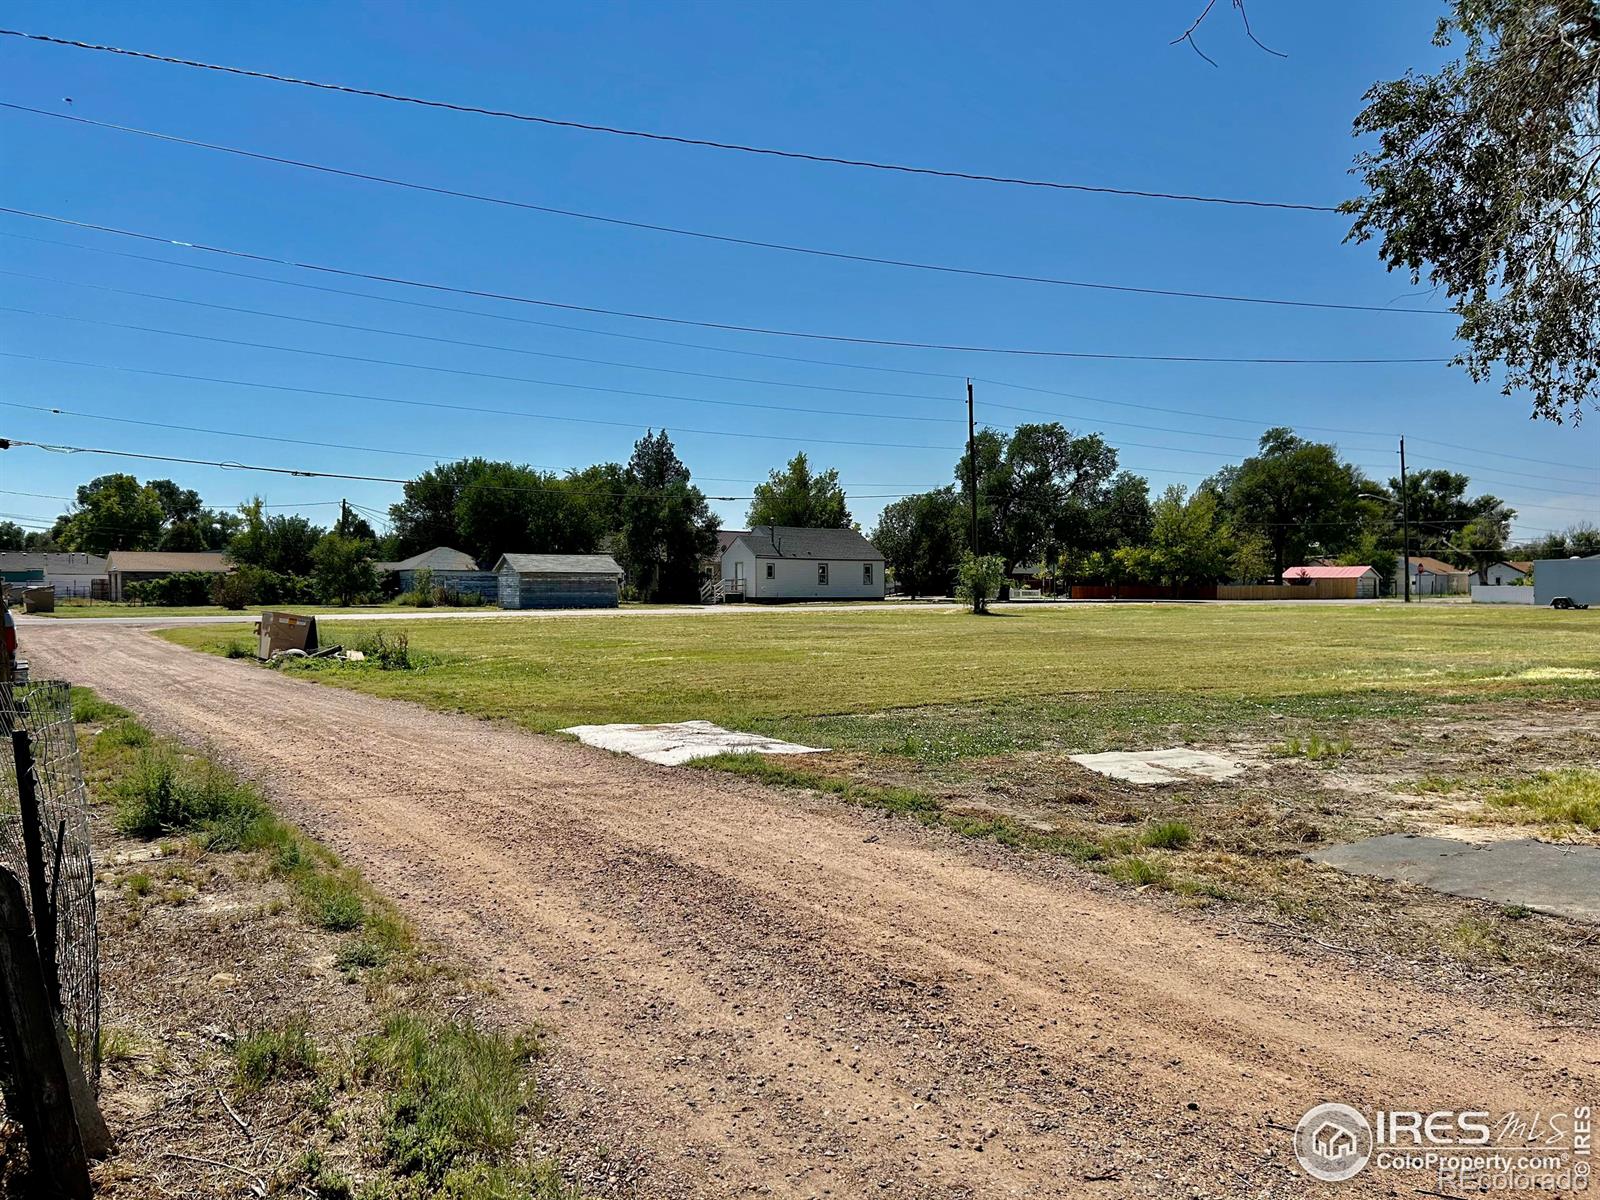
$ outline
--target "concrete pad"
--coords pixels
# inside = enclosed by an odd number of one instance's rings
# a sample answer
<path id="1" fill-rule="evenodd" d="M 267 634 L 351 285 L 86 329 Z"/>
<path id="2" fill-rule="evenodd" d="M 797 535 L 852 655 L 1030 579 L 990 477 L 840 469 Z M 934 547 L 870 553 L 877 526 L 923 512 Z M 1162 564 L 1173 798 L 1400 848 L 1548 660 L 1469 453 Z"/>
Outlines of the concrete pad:
<path id="1" fill-rule="evenodd" d="M 684 722 L 647 725 L 635 724 L 581 725 L 563 730 L 588 745 L 628 754 L 661 765 L 681 765 L 692 760 L 726 753 L 805 754 L 826 752 L 826 748 L 807 747 L 753 734 L 727 730 L 709 722 L 697 720 Z"/>
<path id="2" fill-rule="evenodd" d="M 1186 748 L 1179 747 L 1159 750 L 1099 753 L 1070 756 L 1073 762 L 1106 776 L 1140 784 L 1173 783 L 1196 777 L 1212 780 L 1225 780 L 1244 774 L 1243 765 L 1220 756 Z"/>
<path id="3" fill-rule="evenodd" d="M 1314 852 L 1307 857 L 1347 872 L 1419 884 L 1448 894 L 1521 906 L 1592 923 L 1600 923 L 1600 847 L 1559 845 L 1527 839 L 1478 844 L 1447 838 L 1391 833 Z"/>

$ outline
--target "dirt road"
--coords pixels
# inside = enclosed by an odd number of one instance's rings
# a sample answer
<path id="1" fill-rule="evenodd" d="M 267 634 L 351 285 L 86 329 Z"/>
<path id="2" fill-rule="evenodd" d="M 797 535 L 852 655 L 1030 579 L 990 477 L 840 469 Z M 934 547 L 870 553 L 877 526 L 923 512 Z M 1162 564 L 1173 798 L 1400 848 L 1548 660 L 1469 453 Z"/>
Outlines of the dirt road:
<path id="1" fill-rule="evenodd" d="M 188 741 L 205 742 L 264 785 L 288 813 L 338 848 L 419 923 L 499 979 L 514 1006 L 550 1027 L 589 1083 L 559 1100 L 589 1108 L 647 1168 L 640 1195 L 885 1197 L 1288 1196 L 1331 1194 L 1296 1172 L 1286 1132 L 1312 1104 L 1333 1099 L 1371 1108 L 1550 1108 L 1596 1099 L 1600 1040 L 1365 974 L 1337 956 L 1304 962 L 1087 882 L 1061 862 L 1028 860 L 824 801 L 690 770 L 658 768 L 573 744 L 372 698 L 173 648 L 146 633 L 79 622 L 27 630 L 36 675 L 86 683 Z M 1384 1194 L 1396 1180 L 1368 1171 L 1338 1194 Z"/>

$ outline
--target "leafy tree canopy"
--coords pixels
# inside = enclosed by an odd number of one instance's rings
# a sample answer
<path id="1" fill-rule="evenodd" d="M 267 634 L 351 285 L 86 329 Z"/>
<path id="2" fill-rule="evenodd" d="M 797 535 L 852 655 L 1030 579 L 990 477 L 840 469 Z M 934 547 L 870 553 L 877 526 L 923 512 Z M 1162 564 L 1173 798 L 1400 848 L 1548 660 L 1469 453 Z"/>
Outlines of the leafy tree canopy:
<path id="1" fill-rule="evenodd" d="M 798 452 L 782 471 L 772 470 L 767 481 L 754 487 L 754 498 L 746 518 L 750 525 L 774 525 L 813 528 L 848 528 L 853 524 L 836 468 L 814 473 L 804 452 Z"/>
<path id="2" fill-rule="evenodd" d="M 1286 428 L 1273 428 L 1261 436 L 1258 454 L 1213 478 L 1211 485 L 1219 494 L 1226 519 L 1238 532 L 1252 532 L 1264 540 L 1271 553 L 1271 576 L 1280 583 L 1285 570 L 1304 561 L 1312 547 L 1336 555 L 1360 535 L 1364 511 L 1359 497 L 1369 484 L 1355 466 L 1340 461 L 1335 446 L 1305 441 Z"/>
<path id="3" fill-rule="evenodd" d="M 699 489 L 692 486 L 689 470 L 678 457 L 665 428 L 658 433 L 649 430 L 637 443 L 622 476 L 624 494 L 615 548 L 629 582 L 641 600 L 686 601 L 697 597 L 700 559 L 716 550 L 718 522 Z"/>
<path id="4" fill-rule="evenodd" d="M 948 595 L 967 539 L 965 511 L 953 485 L 938 490 L 902 498 L 884 507 L 870 539 L 882 555 L 901 590 L 912 597 L 924 594 Z"/>
<path id="5" fill-rule="evenodd" d="M 1461 53 L 1437 71 L 1374 84 L 1354 125 L 1357 135 L 1375 135 L 1376 147 L 1357 155 L 1354 168 L 1367 192 L 1342 207 L 1356 217 L 1348 238 L 1360 243 L 1378 237 L 1380 259 L 1444 290 L 1460 320 L 1457 335 L 1464 347 L 1455 361 L 1481 382 L 1499 369 L 1504 393 L 1527 389 L 1536 416 L 1577 421 L 1593 397 L 1600 360 L 1600 231 L 1594 217 L 1600 193 L 1600 115 L 1595 100 L 1600 78 L 1600 14 L 1589 0 L 1455 0 L 1452 15 L 1440 21 L 1433 41 L 1441 47 L 1460 41 Z"/>

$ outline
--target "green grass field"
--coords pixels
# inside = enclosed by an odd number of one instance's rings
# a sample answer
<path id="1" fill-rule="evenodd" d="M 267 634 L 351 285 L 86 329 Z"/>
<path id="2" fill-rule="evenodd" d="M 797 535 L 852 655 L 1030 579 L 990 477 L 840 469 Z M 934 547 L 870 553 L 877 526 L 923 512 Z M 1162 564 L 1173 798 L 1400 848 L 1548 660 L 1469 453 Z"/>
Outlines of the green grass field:
<path id="1" fill-rule="evenodd" d="M 179 606 L 167 607 L 108 601 L 75 602 L 60 602 L 54 612 L 39 615 L 60 618 L 138 617 L 237 615 L 242 619 L 253 618 L 260 606 L 242 612 L 227 609 L 219 605 Z M 420 611 L 414 607 L 391 603 L 379 605 L 359 605 L 344 607 L 327 605 L 289 606 L 293 611 L 318 615 L 353 615 L 362 613 L 405 612 Z"/>
<path id="2" fill-rule="evenodd" d="M 314 672 L 324 682 L 480 716 L 509 719 L 543 732 L 582 722 L 650 722 L 702 718 L 742 728 L 794 728 L 843 714 L 888 714 L 922 708 L 976 709 L 967 725 L 1009 724 L 1005 710 L 1021 708 L 1035 724 L 1059 697 L 1088 698 L 1109 716 L 1128 704 L 1205 709 L 1293 696 L 1336 702 L 1362 694 L 1372 703 L 1507 691 L 1600 693 L 1600 616 L 1529 609 L 1451 607 L 1125 606 L 1018 609 L 984 618 L 948 611 L 765 611 L 717 615 L 660 613 L 621 619 L 394 622 L 384 626 L 388 637 L 403 631 L 429 664 L 411 672 L 328 666 Z M 169 629 L 160 635 L 182 645 L 220 653 L 249 626 Z M 374 628 L 323 622 L 323 644 L 358 641 Z"/>

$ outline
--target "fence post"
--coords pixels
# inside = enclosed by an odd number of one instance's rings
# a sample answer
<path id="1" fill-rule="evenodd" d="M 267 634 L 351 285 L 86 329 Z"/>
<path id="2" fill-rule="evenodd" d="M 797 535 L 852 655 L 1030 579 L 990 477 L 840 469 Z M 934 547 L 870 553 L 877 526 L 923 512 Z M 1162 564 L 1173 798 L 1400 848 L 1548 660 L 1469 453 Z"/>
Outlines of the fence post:
<path id="1" fill-rule="evenodd" d="M 12 735 L 23 843 L 34 926 L 39 958 L 49 998 L 54 1009 L 60 1008 L 60 989 L 57 956 L 57 924 L 45 862 L 43 839 L 43 820 L 37 792 L 35 769 L 30 736 L 25 730 L 17 729 Z"/>
<path id="2" fill-rule="evenodd" d="M 29 926 L 28 913 L 21 884 L 11 872 L 0 867 L 0 1025 L 16 1077 L 14 1099 L 28 1142 L 30 1173 L 37 1193 L 55 1200 L 91 1200 L 91 1182 L 62 1043 Z"/>

